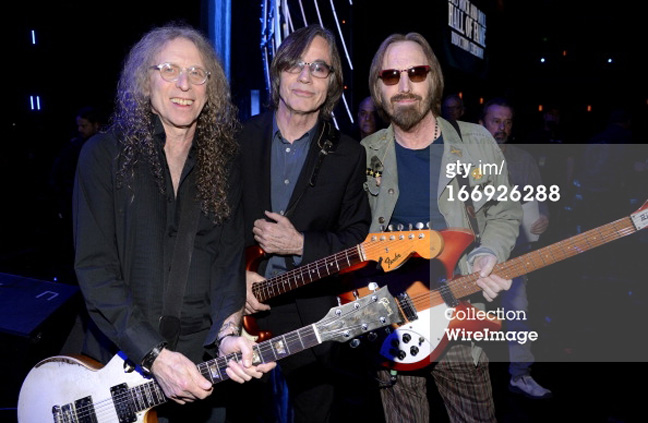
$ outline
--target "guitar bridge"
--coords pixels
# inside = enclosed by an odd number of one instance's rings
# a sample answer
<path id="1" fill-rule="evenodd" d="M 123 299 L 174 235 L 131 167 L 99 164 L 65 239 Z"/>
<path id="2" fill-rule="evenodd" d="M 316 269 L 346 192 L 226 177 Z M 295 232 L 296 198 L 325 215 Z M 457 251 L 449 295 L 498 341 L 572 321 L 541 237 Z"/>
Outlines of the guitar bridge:
<path id="1" fill-rule="evenodd" d="M 92 398 L 89 396 L 75 401 L 74 403 L 66 404 L 62 406 L 55 406 L 52 408 L 53 422 L 58 423 L 72 422 L 79 423 L 98 423 Z"/>
<path id="2" fill-rule="evenodd" d="M 415 307 L 411 299 L 407 293 L 403 292 L 396 297 L 397 302 L 405 320 L 409 322 L 414 321 L 418 319 L 418 315 Z"/>

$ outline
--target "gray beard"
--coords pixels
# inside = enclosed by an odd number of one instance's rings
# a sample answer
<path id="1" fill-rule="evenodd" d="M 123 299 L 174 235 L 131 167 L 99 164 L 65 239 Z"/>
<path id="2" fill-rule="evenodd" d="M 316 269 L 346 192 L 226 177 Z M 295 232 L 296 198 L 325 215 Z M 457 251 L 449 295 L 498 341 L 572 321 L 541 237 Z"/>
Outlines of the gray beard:
<path id="1" fill-rule="evenodd" d="M 428 110 L 420 111 L 414 106 L 407 107 L 394 108 L 394 112 L 391 118 L 392 122 L 397 126 L 406 131 L 410 130 L 412 128 L 421 121 L 426 114 Z"/>

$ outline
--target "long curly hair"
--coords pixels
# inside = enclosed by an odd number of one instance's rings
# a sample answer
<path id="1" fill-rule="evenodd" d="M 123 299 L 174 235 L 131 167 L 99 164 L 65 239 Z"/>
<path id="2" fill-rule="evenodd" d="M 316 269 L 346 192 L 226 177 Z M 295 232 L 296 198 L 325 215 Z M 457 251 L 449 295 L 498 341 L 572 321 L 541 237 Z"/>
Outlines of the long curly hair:
<path id="1" fill-rule="evenodd" d="M 193 42 L 202 57 L 205 68 L 211 74 L 206 83 L 207 101 L 198 118 L 194 143 L 197 153 L 197 187 L 202 212 L 216 223 L 220 223 L 230 215 L 231 209 L 228 200 L 228 175 L 238 150 L 235 138 L 240 125 L 237 119 L 237 110 L 231 99 L 229 86 L 222 67 L 211 44 L 200 32 L 188 26 L 171 24 L 151 30 L 133 47 L 127 57 L 118 83 L 115 108 L 111 121 L 111 130 L 116 134 L 121 144 L 120 161 L 116 182 L 121 186 L 132 179 L 135 165 L 140 161 L 148 163 L 159 190 L 164 194 L 165 188 L 163 168 L 154 140 L 155 115 L 151 106 L 151 69 L 158 54 L 168 42 L 178 38 L 183 38 Z"/>

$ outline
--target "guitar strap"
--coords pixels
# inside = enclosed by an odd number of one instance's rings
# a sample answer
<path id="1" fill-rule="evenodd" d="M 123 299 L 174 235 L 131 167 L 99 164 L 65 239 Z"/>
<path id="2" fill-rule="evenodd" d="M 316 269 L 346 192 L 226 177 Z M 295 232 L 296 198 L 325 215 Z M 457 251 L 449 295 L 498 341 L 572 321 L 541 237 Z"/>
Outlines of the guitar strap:
<path id="1" fill-rule="evenodd" d="M 331 123 L 327 121 L 322 121 L 322 129 L 317 142 L 320 149 L 317 160 L 314 167 L 309 180 L 309 184 L 303 188 L 296 200 L 295 200 L 284 214 L 285 217 L 290 216 L 294 211 L 308 187 L 314 187 L 316 183 L 323 160 L 330 152 L 335 150 L 341 134 L 333 127 Z"/>
<path id="2" fill-rule="evenodd" d="M 163 305 L 163 312 L 159 322 L 160 333 L 166 340 L 170 349 L 175 349 L 180 333 L 180 319 L 181 307 L 188 277 L 188 273 L 194 247 L 194 241 L 197 229 L 201 208 L 194 200 L 196 196 L 196 187 L 194 183 L 180 198 L 181 214 L 176 241 L 174 246 Z"/>
<path id="3" fill-rule="evenodd" d="M 469 225 L 475 236 L 475 240 L 473 244 L 478 243 L 480 236 L 478 222 L 477 222 L 475 209 L 472 200 L 472 196 L 469 195 L 464 204 Z M 445 303 L 450 307 L 455 307 L 460 303 L 458 301 L 447 284 L 445 280 L 441 280 L 438 285 L 440 294 Z M 458 175 L 457 180 L 460 189 L 457 191 L 460 192 L 462 187 L 466 188 L 467 192 L 469 192 L 469 184 L 467 175 Z M 452 125 L 462 143 L 463 139 L 457 121 L 451 121 Z"/>
<path id="4" fill-rule="evenodd" d="M 475 242 L 479 241 L 480 236 L 478 224 L 476 217 L 476 212 L 472 200 L 471 196 L 469 195 L 464 203 L 466 209 L 466 213 L 468 217 L 470 228 L 475 235 Z M 458 180 L 460 191 L 462 187 L 466 187 L 467 193 L 469 188 L 468 181 L 468 177 L 464 175 L 462 176 L 458 176 L 457 179 Z"/>
<path id="5" fill-rule="evenodd" d="M 466 209 L 466 213 L 468 217 L 470 228 L 475 235 L 475 242 L 478 242 L 480 237 L 479 229 L 476 217 L 476 212 L 472 201 L 472 197 L 470 194 L 464 203 Z M 456 178 L 459 184 L 460 191 L 462 187 L 465 187 L 468 193 L 469 192 L 468 175 L 460 175 Z M 463 140 L 459 126 L 457 121 L 451 121 L 452 126 L 455 130 L 460 140 L 463 142 Z"/>

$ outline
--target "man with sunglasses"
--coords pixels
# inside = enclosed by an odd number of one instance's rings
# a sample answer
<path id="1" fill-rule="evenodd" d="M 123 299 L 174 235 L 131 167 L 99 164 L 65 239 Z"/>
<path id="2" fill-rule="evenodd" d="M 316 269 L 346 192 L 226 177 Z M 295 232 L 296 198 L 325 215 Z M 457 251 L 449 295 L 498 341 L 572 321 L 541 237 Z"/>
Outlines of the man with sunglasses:
<path id="1" fill-rule="evenodd" d="M 342 94 L 343 86 L 341 62 L 334 37 L 331 32 L 317 25 L 309 25 L 290 34 L 279 46 L 270 68 L 272 111 L 250 118 L 239 137 L 242 149 L 245 234 L 247 246 L 260 246 L 267 255 L 255 270 L 247 273 L 248 291 L 245 311 L 255 317 L 260 328 L 279 335 L 318 321 L 337 303 L 332 279 L 319 281 L 277 297 L 270 305 L 259 303 L 252 292 L 251 285 L 361 243 L 366 237 L 371 217 L 367 199 L 363 192 L 365 154 L 358 142 L 336 130 L 332 121 L 332 112 Z M 282 360 L 279 365 L 286 381 L 296 422 L 318 422 L 341 421 L 333 416 L 335 385 L 340 381 L 331 362 L 334 343 L 327 343 Z M 274 406 L 271 398 L 260 407 L 232 410 L 232 413 L 272 413 Z M 245 399 L 253 387 L 241 388 Z M 251 416 L 240 416 L 238 421 L 253 421 Z M 270 385 L 258 388 L 267 394 Z"/>
<path id="2" fill-rule="evenodd" d="M 457 198 L 457 193 L 462 185 L 470 189 L 477 185 L 508 186 L 507 173 L 502 154 L 488 131 L 477 125 L 458 121 L 461 136 L 449 122 L 439 116 L 443 82 L 440 64 L 426 40 L 418 33 L 390 35 L 381 45 L 371 63 L 369 84 L 372 97 L 378 109 L 389 118 L 390 126 L 364 139 L 362 143 L 367 153 L 367 180 L 365 184 L 373 215 L 370 231 L 429 222 L 431 229 L 470 228 L 480 234 L 480 242 L 461 257 L 457 270 L 463 274 L 479 272 L 477 283 L 486 299 L 491 302 L 501 290 L 510 288 L 511 282 L 491 273 L 495 264 L 506 259 L 515 243 L 521 216 L 520 206 L 512 201 L 490 202 L 475 200 L 470 208 Z M 438 360 L 419 371 L 403 372 L 379 370 L 378 377 L 383 383 L 381 394 L 387 422 L 428 422 L 430 413 L 426 385 L 427 378 L 433 379 L 445 404 L 450 421 L 475 422 L 496 421 L 487 358 L 483 351 L 466 342 L 450 343 Z M 436 263 L 410 259 L 403 268 L 385 274 L 374 275 L 374 280 L 395 284 L 420 280 L 430 282 Z M 485 174 L 472 167 L 470 172 L 456 172 L 457 164 L 477 166 L 479 162 L 504 164 L 499 174 Z M 449 304 L 457 299 L 444 298 Z M 430 288 L 437 288 L 435 281 Z M 472 223 L 469 215 L 475 215 Z"/>

